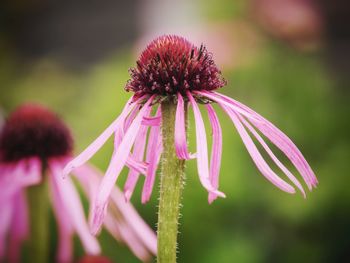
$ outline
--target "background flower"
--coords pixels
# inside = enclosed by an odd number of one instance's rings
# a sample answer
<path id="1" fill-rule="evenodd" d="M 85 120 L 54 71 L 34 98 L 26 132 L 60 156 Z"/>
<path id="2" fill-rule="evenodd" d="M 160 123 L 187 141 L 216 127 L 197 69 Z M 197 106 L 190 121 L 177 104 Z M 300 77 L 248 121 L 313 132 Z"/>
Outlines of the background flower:
<path id="1" fill-rule="evenodd" d="M 7 120 L 1 132 L 0 141 L 0 185 L 3 190 L 0 196 L 0 205 L 3 212 L 0 217 L 1 222 L 0 241 L 0 258 L 7 256 L 10 262 L 20 262 L 20 252 L 22 241 L 37 242 L 36 238 L 45 238 L 45 236 L 31 236 L 34 230 L 28 227 L 36 224 L 30 220 L 42 222 L 41 211 L 38 215 L 35 206 L 41 206 L 41 201 L 50 197 L 51 203 L 58 227 L 57 262 L 71 262 L 73 255 L 73 235 L 77 234 L 82 242 L 85 252 L 91 255 L 98 255 L 101 251 L 99 243 L 89 231 L 84 212 L 78 192 L 71 178 L 62 179 L 62 169 L 70 158 L 72 146 L 72 140 L 69 130 L 59 118 L 47 109 L 37 105 L 23 105 L 14 111 Z M 152 230 L 143 221 L 130 204 L 125 204 L 124 199 L 117 188 L 113 188 L 112 200 L 113 210 L 108 212 L 105 222 L 107 230 L 119 241 L 126 243 L 130 248 L 141 260 L 145 261 L 149 259 L 152 253 L 156 254 L 156 237 Z M 94 196 L 101 176 L 97 170 L 85 165 L 76 172 L 77 176 L 88 196 Z M 33 203 L 28 207 L 26 195 L 29 190 L 36 194 L 38 188 L 31 190 L 30 186 L 43 185 L 44 189 L 47 182 L 49 186 L 49 193 L 45 191 L 38 195 L 39 199 L 34 200 L 38 203 Z M 49 213 L 44 211 L 43 217 L 48 217 Z M 43 233 L 47 233 L 50 229 L 44 229 Z M 44 224 L 42 228 L 49 227 Z M 47 242 L 46 239 L 39 242 Z"/>

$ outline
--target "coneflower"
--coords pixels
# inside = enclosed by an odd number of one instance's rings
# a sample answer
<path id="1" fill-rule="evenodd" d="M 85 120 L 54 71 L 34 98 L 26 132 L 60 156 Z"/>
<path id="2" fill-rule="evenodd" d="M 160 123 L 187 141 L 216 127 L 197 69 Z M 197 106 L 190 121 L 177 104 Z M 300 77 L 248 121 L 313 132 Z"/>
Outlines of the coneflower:
<path id="1" fill-rule="evenodd" d="M 74 232 L 78 235 L 87 254 L 97 256 L 100 252 L 100 246 L 96 238 L 90 233 L 78 192 L 71 178 L 63 179 L 61 175 L 63 168 L 71 157 L 73 142 L 69 129 L 56 115 L 44 107 L 37 105 L 28 104 L 20 107 L 13 112 L 6 121 L 0 135 L 0 234 L 0 260 L 7 255 L 9 262 L 18 262 L 20 258 L 20 245 L 27 238 L 34 245 L 30 247 L 31 258 L 32 262 L 48 262 L 47 254 L 49 242 L 48 238 L 49 198 L 58 224 L 58 243 L 57 262 L 72 262 L 73 242 Z M 142 260 L 148 260 L 151 254 L 156 254 L 156 237 L 152 230 L 145 224 L 131 205 L 125 203 L 123 195 L 117 188 L 113 187 L 110 198 L 112 204 L 104 221 L 107 230 L 118 240 L 127 244 L 134 253 Z M 102 177 L 97 170 L 86 164 L 75 171 L 75 176 L 90 199 L 95 193 Z M 29 204 L 26 197 L 28 194 Z"/>
<path id="2" fill-rule="evenodd" d="M 141 172 L 130 166 L 130 163 L 147 164 L 141 202 L 149 201 L 152 190 L 159 161 L 162 157 L 162 166 L 158 226 L 158 262 L 176 262 L 176 238 L 180 196 L 183 183 L 184 160 L 196 158 L 200 182 L 208 192 L 209 203 L 218 197 L 226 197 L 218 190 L 222 145 L 222 137 L 220 123 L 212 105 L 216 103 L 229 115 L 259 171 L 272 183 L 285 192 L 295 193 L 295 188 L 276 174 L 265 161 L 253 141 L 251 135 L 255 137 L 271 158 L 297 188 L 305 195 L 302 185 L 277 158 L 263 139 L 262 134 L 279 148 L 297 168 L 310 190 L 318 183 L 312 170 L 298 149 L 288 137 L 267 120 L 243 104 L 215 91 L 227 84 L 213 60 L 212 54 L 202 45 L 198 48 L 183 38 L 176 36 L 161 36 L 150 43 L 137 61 L 135 68 L 130 69 L 131 78 L 127 83 L 125 89 L 134 93 L 117 119 L 84 151 L 65 167 L 64 173 L 67 174 L 84 163 L 114 134 L 115 138 L 115 148 L 108 168 L 99 188 L 91 215 L 92 232 L 97 232 L 102 223 L 111 191 L 123 167 L 127 165 L 131 168 L 124 189 L 125 197 L 129 200 Z M 192 154 L 188 151 L 187 144 L 186 123 L 188 106 L 192 107 L 195 119 L 196 137 L 196 153 Z M 204 104 L 212 127 L 213 143 L 210 162 L 208 156 L 207 138 L 199 104 Z M 150 127 L 150 132 L 146 151 L 147 131 Z M 154 107 L 158 107 L 154 116 L 151 114 Z"/>

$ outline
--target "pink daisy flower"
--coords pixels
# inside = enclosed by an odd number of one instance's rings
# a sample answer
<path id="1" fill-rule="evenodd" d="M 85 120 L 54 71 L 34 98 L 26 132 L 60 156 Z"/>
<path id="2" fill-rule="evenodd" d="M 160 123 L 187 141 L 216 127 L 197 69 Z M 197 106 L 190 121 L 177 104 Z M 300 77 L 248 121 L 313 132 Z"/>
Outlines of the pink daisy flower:
<path id="1" fill-rule="evenodd" d="M 130 70 L 131 79 L 127 82 L 125 90 L 135 92 L 127 103 L 119 117 L 85 150 L 65 167 L 64 174 L 69 173 L 89 160 L 102 146 L 110 136 L 115 135 L 115 146 L 111 161 L 105 175 L 100 184 L 93 206 L 91 217 L 91 227 L 93 232 L 97 232 L 104 219 L 110 194 L 121 171 L 125 165 L 131 168 L 123 191 L 128 201 L 142 172 L 132 165 L 147 165 L 142 195 L 142 202 L 146 203 L 150 199 L 155 179 L 156 172 L 162 152 L 162 136 L 161 132 L 162 116 L 161 109 L 156 104 L 165 100 L 171 101 L 177 105 L 175 121 L 175 145 L 177 158 L 187 160 L 193 158 L 197 159 L 198 174 L 201 183 L 208 192 L 208 199 L 210 203 L 219 196 L 226 197 L 223 193 L 218 190 L 219 182 L 219 176 L 222 148 L 222 135 L 219 121 L 212 104 L 216 103 L 228 114 L 242 139 L 253 161 L 264 177 L 280 189 L 288 193 L 295 193 L 296 186 L 305 197 L 305 192 L 300 182 L 276 157 L 265 141 L 264 136 L 284 153 L 293 164 L 301 175 L 310 190 L 317 185 L 317 180 L 311 168 L 299 150 L 289 138 L 271 123 L 256 112 L 239 102 L 215 91 L 226 85 L 226 81 L 222 78 L 221 73 L 214 62 L 211 54 L 203 45 L 198 48 L 182 37 L 165 35 L 153 40 L 142 53 L 136 63 L 136 67 Z M 195 119 L 196 137 L 196 154 L 191 154 L 187 148 L 185 114 L 188 106 L 192 107 Z M 208 114 L 212 130 L 213 141 L 210 162 L 208 156 L 207 136 L 199 104 L 204 104 Z M 288 178 L 290 182 L 285 181 L 272 170 L 259 151 L 252 138 L 256 139 L 275 163 Z M 158 107 L 155 114 L 151 114 L 154 107 Z M 147 132 L 149 128 L 150 132 L 147 141 Z"/>
<path id="2" fill-rule="evenodd" d="M 61 175 L 63 168 L 71 158 L 71 154 L 73 142 L 70 132 L 64 123 L 54 114 L 48 110 L 38 105 L 25 105 L 20 107 L 11 114 L 5 123 L 0 136 L 0 226 L 0 262 L 6 255 L 10 262 L 19 262 L 20 248 L 23 241 L 30 238 L 29 221 L 29 209 L 26 197 L 26 189 L 31 186 L 41 184 L 44 180 L 48 180 L 51 204 L 58 226 L 58 241 L 57 262 L 72 262 L 73 238 L 74 233 L 78 235 L 87 254 L 92 255 L 98 255 L 101 250 L 97 239 L 90 233 L 78 192 L 71 178 L 63 179 Z M 103 222 L 107 230 L 118 240 L 124 243 L 142 260 L 147 261 L 152 254 L 156 254 L 156 235 L 140 217 L 130 204 L 125 203 L 123 195 L 118 188 L 112 187 L 109 198 L 111 206 Z M 98 171 L 89 165 L 84 165 L 74 171 L 75 177 L 82 187 L 89 199 L 93 199 L 102 177 Z"/>

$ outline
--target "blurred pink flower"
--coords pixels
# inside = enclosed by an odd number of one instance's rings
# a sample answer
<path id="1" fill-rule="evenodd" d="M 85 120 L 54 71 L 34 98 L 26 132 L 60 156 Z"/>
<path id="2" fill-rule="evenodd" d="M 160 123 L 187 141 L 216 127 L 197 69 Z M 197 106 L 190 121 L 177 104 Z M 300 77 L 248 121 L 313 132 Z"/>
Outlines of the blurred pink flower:
<path id="1" fill-rule="evenodd" d="M 90 233 L 78 192 L 71 178 L 62 179 L 62 170 L 71 157 L 72 139 L 69 130 L 59 118 L 47 109 L 37 105 L 24 105 L 13 112 L 7 120 L 0 135 L 0 186 L 2 190 L 0 194 L 0 205 L 1 209 L 0 222 L 0 260 L 7 255 L 10 262 L 19 262 L 21 242 L 30 237 L 28 210 L 25 188 L 42 183 L 43 176 L 47 176 L 52 207 L 58 226 L 58 241 L 57 262 L 72 262 L 73 238 L 74 232 L 78 235 L 87 254 L 92 255 L 98 255 L 101 250 L 97 239 Z M 118 188 L 112 187 L 110 200 L 112 204 L 104 222 L 107 230 L 118 240 L 127 244 L 137 257 L 144 261 L 148 260 L 151 254 L 156 254 L 156 237 L 152 230 L 148 227 L 130 204 L 126 204 Z M 81 186 L 91 200 L 97 189 L 101 176 L 97 170 L 88 165 L 84 165 L 75 171 L 75 175 Z M 5 244 L 8 237 L 9 239 L 8 245 Z"/>
<path id="2" fill-rule="evenodd" d="M 177 104 L 175 120 L 175 146 L 178 159 L 189 159 L 196 158 L 199 178 L 203 186 L 209 193 L 208 199 L 210 203 L 219 196 L 224 197 L 223 193 L 218 191 L 222 144 L 222 134 L 219 120 L 211 103 L 215 102 L 228 114 L 235 126 L 255 164 L 262 174 L 271 182 L 280 189 L 289 193 L 295 193 L 294 187 L 275 174 L 263 158 L 250 136 L 253 135 L 276 164 L 305 197 L 305 191 L 299 182 L 289 170 L 282 164 L 272 152 L 260 134 L 264 135 L 284 153 L 298 170 L 310 190 L 317 185 L 317 180 L 312 170 L 298 149 L 288 137 L 267 120 L 243 104 L 215 91 L 226 84 L 212 58 L 212 54 L 208 52 L 204 46 L 197 48 L 182 37 L 174 36 L 161 36 L 150 43 L 142 53 L 137 63 L 137 67 L 130 70 L 131 78 L 126 85 L 126 90 L 135 92 L 117 119 L 85 150 L 65 167 L 64 173 L 67 174 L 82 165 L 98 151 L 111 135 L 115 134 L 115 149 L 105 176 L 101 182 L 93 204 L 93 209 L 91 215 L 91 227 L 93 232 L 97 232 L 104 219 L 108 201 L 115 183 L 122 169 L 126 164 L 130 169 L 124 189 L 126 199 L 129 200 L 140 174 L 145 174 L 145 180 L 142 195 L 142 203 L 147 202 L 150 198 L 155 179 L 155 175 L 162 151 L 162 142 L 161 127 L 162 118 L 160 106 L 154 116 L 150 115 L 153 107 L 160 101 L 168 100 Z M 197 149 L 196 154 L 191 154 L 187 148 L 185 122 L 185 113 L 187 105 L 191 105 L 194 113 L 196 130 L 196 141 Z M 197 103 L 205 103 L 212 129 L 213 141 L 210 164 L 208 160 L 207 139 L 203 120 Z M 145 173 L 130 164 L 144 165 L 146 160 L 147 167 Z M 144 152 L 146 147 L 147 131 L 150 126 L 150 131 L 145 161 Z"/>
<path id="3" fill-rule="evenodd" d="M 322 15 L 317 5 L 316 1 L 312 0 L 252 0 L 252 10 L 254 19 L 256 19 L 265 30 L 275 37 L 285 40 L 293 46 L 301 50 L 313 50 L 321 45 L 321 40 L 324 28 Z"/>

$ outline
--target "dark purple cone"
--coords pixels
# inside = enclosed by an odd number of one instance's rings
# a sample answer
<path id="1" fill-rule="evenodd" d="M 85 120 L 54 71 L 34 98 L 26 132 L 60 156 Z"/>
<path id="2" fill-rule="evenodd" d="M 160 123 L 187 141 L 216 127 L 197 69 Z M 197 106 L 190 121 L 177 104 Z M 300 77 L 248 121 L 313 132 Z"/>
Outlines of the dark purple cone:
<path id="1" fill-rule="evenodd" d="M 16 161 L 24 158 L 36 156 L 44 160 L 51 157 L 67 156 L 71 153 L 73 141 L 70 132 L 64 123 L 53 113 L 47 109 L 41 106 L 27 104 L 16 109 L 8 118 L 0 134 L 0 159 L 3 161 Z"/>
<path id="2" fill-rule="evenodd" d="M 221 73 L 214 62 L 212 56 L 203 45 L 198 48 L 183 38 L 178 36 L 171 36 L 165 35 L 153 40 L 142 53 L 137 63 L 137 67 L 130 69 L 131 79 L 127 82 L 125 90 L 135 92 L 137 97 L 144 95 L 150 95 L 154 94 L 162 96 L 174 95 L 178 92 L 185 96 L 187 90 L 214 90 L 222 87 L 226 85 L 226 81 L 222 78 Z"/>

